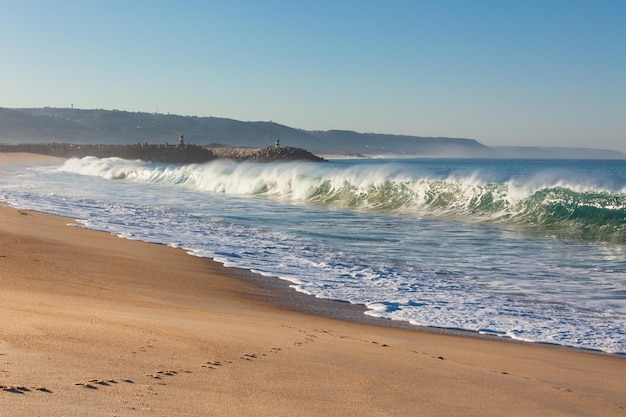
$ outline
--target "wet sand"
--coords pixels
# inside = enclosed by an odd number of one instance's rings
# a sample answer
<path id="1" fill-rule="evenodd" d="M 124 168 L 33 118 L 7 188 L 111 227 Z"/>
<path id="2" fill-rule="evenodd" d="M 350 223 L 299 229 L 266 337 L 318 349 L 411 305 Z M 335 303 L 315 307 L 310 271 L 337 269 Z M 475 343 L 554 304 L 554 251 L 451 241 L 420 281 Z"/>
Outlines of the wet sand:
<path id="1" fill-rule="evenodd" d="M 523 416 L 626 416 L 626 357 L 540 345 L 513 343 L 491 337 L 475 337 L 385 326 L 385 321 L 362 317 L 362 307 L 320 300 L 293 292 L 282 282 L 221 266 L 213 261 L 192 256 L 179 249 L 122 239 L 109 234 L 70 226 L 71 219 L 0 206 L 0 416 L 321 416 Z M 0 154 L 0 163 L 44 163 L 48 158 L 21 154 Z"/>

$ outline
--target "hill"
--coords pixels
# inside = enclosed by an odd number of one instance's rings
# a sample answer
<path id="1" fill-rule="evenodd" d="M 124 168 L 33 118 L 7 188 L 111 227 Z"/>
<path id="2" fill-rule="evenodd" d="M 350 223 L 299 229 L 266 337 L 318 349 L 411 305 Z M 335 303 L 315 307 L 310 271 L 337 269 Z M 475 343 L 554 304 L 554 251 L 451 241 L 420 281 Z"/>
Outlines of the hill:
<path id="1" fill-rule="evenodd" d="M 436 137 L 424 137 L 375 133 L 362 133 L 344 130 L 310 131 L 294 128 L 271 122 L 247 122 L 224 118 L 188 116 L 96 109 L 45 108 L 15 109 L 0 108 L 0 143 L 14 144 L 19 143 L 118 144 L 148 144 L 152 145 L 175 144 L 180 134 L 184 134 L 187 142 L 195 145 L 219 147 L 245 147 L 262 148 L 274 145 L 277 139 L 285 146 L 305 149 L 316 154 L 331 154 L 381 156 L 465 157 L 470 158 L 576 158 L 617 159 L 626 158 L 624 154 L 614 151 L 567 148 L 519 147 L 488 147 L 473 139 Z"/>
<path id="2" fill-rule="evenodd" d="M 49 143 L 53 142 L 91 144 L 127 144 L 140 143 L 157 144 L 174 143 L 182 132 L 189 142 L 199 145 L 218 144 L 235 147 L 264 147 L 274 144 L 278 138 L 284 145 L 303 148 L 315 153 L 369 154 L 474 157 L 487 157 L 496 155 L 491 149 L 472 139 L 434 138 L 366 133 L 336 130 L 328 131 L 307 131 L 269 122 L 245 122 L 225 118 L 186 116 L 107 110 L 62 109 L 56 108 L 12 109 L 0 108 L 0 143 Z"/>

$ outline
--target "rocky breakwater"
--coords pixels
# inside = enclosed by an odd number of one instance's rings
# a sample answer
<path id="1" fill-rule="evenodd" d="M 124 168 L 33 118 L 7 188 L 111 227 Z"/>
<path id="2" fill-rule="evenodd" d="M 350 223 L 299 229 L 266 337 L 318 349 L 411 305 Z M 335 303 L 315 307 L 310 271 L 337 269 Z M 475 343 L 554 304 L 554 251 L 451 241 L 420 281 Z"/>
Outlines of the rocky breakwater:
<path id="1" fill-rule="evenodd" d="M 227 147 L 209 148 L 196 145 L 153 145 L 147 144 L 125 145 L 66 144 L 58 143 L 50 143 L 48 144 L 30 144 L 0 145 L 0 152 L 26 152 L 67 158 L 92 156 L 100 158 L 115 157 L 133 160 L 137 159 L 151 162 L 170 163 L 202 163 L 217 159 L 230 159 L 238 161 L 271 162 L 278 161 L 304 161 L 321 162 L 325 160 L 303 149 L 288 147 L 244 148 Z"/>
<path id="2" fill-rule="evenodd" d="M 256 148 L 234 147 L 211 147 L 207 149 L 212 151 L 217 158 L 239 161 L 267 162 L 282 161 L 301 161 L 324 162 L 326 160 L 304 149 L 292 147 L 274 147 Z"/>

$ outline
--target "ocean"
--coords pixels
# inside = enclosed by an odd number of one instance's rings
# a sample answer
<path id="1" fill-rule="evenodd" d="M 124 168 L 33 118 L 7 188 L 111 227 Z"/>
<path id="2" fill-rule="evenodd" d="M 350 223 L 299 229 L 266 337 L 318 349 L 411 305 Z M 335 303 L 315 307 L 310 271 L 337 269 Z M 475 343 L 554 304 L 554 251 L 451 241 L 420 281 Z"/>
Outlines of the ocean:
<path id="1" fill-rule="evenodd" d="M 367 306 L 367 315 L 408 322 L 415 325 L 461 330 L 534 342 L 549 343 L 626 355 L 626 160 L 615 160 L 355 159 L 337 159 L 324 163 L 237 163 L 223 160 L 197 165 L 168 165 L 112 158 L 100 159 L 90 157 L 68 160 L 62 164 L 33 167 L 9 166 L 0 167 L 0 198 L 16 207 L 77 218 L 84 227 L 109 232 L 121 237 L 185 248 L 192 255 L 214 259 L 230 267 L 239 267 L 289 282 L 295 291 Z"/>

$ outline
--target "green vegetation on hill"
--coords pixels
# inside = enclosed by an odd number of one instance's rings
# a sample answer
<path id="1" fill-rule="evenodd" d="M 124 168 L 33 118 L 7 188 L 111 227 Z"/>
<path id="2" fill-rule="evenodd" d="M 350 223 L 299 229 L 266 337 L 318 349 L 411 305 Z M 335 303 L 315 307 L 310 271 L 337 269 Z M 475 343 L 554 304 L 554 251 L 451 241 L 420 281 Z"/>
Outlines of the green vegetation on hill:
<path id="1" fill-rule="evenodd" d="M 47 143 L 52 142 L 94 144 L 130 144 L 137 143 L 160 144 L 174 144 L 181 133 L 192 143 L 200 145 L 215 144 L 237 147 L 264 147 L 273 145 L 277 138 L 285 145 L 307 149 L 315 153 L 376 154 L 388 155 L 397 154 L 436 156 L 486 157 L 495 155 L 491 149 L 472 139 L 431 138 L 354 132 L 337 130 L 327 131 L 307 131 L 269 122 L 245 122 L 224 118 L 185 116 L 106 110 L 60 109 L 56 108 L 14 109 L 0 108 L 0 143 Z"/>
<path id="2" fill-rule="evenodd" d="M 91 110 L 60 108 L 11 109 L 0 108 L 0 143 L 46 143 L 95 144 L 146 144 L 155 145 L 176 144 L 180 134 L 184 134 L 188 143 L 202 146 L 211 145 L 215 147 L 249 147 L 258 148 L 271 147 L 279 138 L 282 145 L 305 149 L 317 154 L 397 156 L 454 157 L 477 158 L 570 158 L 619 159 L 626 158 L 623 153 L 607 150 L 587 149 L 529 147 L 488 147 L 473 139 L 396 135 L 339 130 L 319 131 L 307 131 L 269 122 L 247 122 L 224 118 L 170 115 L 112 110 Z"/>

